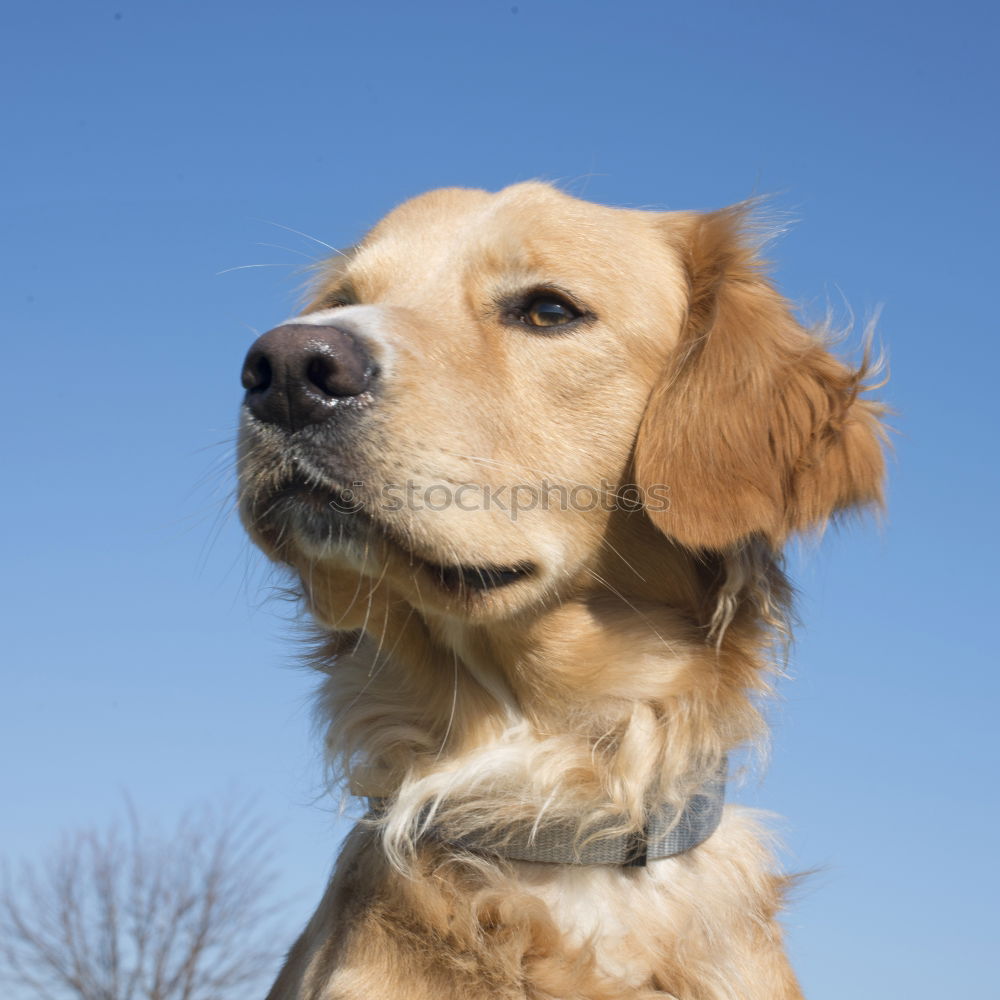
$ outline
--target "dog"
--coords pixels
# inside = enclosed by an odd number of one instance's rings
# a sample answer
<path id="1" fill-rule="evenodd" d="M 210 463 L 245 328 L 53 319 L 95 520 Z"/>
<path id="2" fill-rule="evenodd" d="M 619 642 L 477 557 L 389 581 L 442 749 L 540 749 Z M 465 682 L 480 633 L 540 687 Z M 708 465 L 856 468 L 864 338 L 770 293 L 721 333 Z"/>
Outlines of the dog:
<path id="1" fill-rule="evenodd" d="M 796 533 L 818 531 L 836 515 L 882 502 L 883 410 L 867 396 L 873 365 L 850 366 L 832 355 L 823 334 L 804 330 L 767 276 L 748 205 L 703 214 L 599 207 L 533 181 L 494 193 L 460 188 L 431 191 L 396 208 L 356 246 L 324 264 L 304 312 L 260 337 L 246 356 L 238 463 L 241 517 L 257 546 L 292 572 L 320 637 L 312 662 L 324 675 L 318 708 L 333 772 L 369 809 L 347 840 L 319 908 L 294 946 L 269 996 L 273 1000 L 569 1000 L 734 1000 L 783 1000 L 801 996 L 776 919 L 790 880 L 777 870 L 766 833 L 752 810 L 722 804 L 727 754 L 764 736 L 761 708 L 786 636 L 790 590 L 780 566 L 781 548 Z"/>

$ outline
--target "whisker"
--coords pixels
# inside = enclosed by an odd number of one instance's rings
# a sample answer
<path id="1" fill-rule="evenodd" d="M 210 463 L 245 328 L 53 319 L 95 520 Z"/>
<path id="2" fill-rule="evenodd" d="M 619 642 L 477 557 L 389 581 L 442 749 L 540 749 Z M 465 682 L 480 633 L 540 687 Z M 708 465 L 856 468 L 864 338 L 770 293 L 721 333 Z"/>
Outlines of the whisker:
<path id="1" fill-rule="evenodd" d="M 407 627 L 416 609 L 411 607 L 399 630 L 395 641 L 376 670 L 370 672 L 365 683 L 352 700 L 345 710 L 346 716 L 373 684 L 381 672 L 391 661 L 392 656 L 406 632 Z"/>
<path id="2" fill-rule="evenodd" d="M 228 273 L 240 270 L 247 269 L 274 267 L 286 267 L 291 266 L 286 263 L 258 263 L 256 264 L 250 264 L 231 267 L 215 272 L 215 276 L 219 276 Z"/>
<path id="3" fill-rule="evenodd" d="M 624 563 L 624 565 L 630 570 L 643 582 L 647 582 L 646 579 L 632 564 L 611 542 L 604 538 L 601 543 L 605 545 Z"/>
<path id="4" fill-rule="evenodd" d="M 450 713 L 446 729 L 436 758 L 439 759 L 444 752 L 448 742 L 455 718 L 458 698 L 458 688 L 459 668 L 457 651 L 452 649 L 453 669 L 453 692 Z"/>
<path id="5" fill-rule="evenodd" d="M 270 248 L 282 250 L 305 258 L 314 263 L 320 263 L 322 258 L 315 257 L 302 251 L 293 248 L 271 243 L 259 242 L 254 245 L 264 248 Z"/>
<path id="6" fill-rule="evenodd" d="M 343 251 L 311 235 L 288 226 L 273 221 L 258 218 L 256 221 L 271 225 L 310 240 L 324 247 L 341 256 L 348 256 Z"/>
<path id="7" fill-rule="evenodd" d="M 196 562 L 196 573 L 200 574 L 206 571 L 212 553 L 224 530 L 230 522 L 237 509 L 236 503 L 232 502 L 221 507 L 217 510 L 207 537 L 203 543 Z M 235 501 L 235 494 L 231 494 L 231 499 Z"/>
<path id="8" fill-rule="evenodd" d="M 342 621 L 353 609 L 361 591 L 365 578 L 365 571 L 367 566 L 371 533 L 371 527 L 366 532 L 364 546 L 361 557 L 361 565 L 357 574 L 357 582 L 355 590 L 336 625 L 339 626 Z"/>
<path id="9" fill-rule="evenodd" d="M 383 627 L 369 668 L 369 677 L 373 676 L 381 669 L 381 665 L 376 668 L 379 655 L 384 642 L 390 611 L 388 601 L 384 605 Z M 383 566 L 381 574 L 370 586 L 369 593 L 369 600 L 371 601 L 375 593 L 384 580 L 388 569 L 388 561 Z M 367 561 L 367 546 L 363 564 L 363 567 Z"/>
<path id="10" fill-rule="evenodd" d="M 632 610 L 648 625 L 650 629 L 660 642 L 672 653 L 676 653 L 676 647 L 662 636 L 653 624 L 649 617 L 641 611 L 626 597 L 611 584 L 591 569 L 586 569 L 586 572 L 598 582 L 626 604 Z"/>

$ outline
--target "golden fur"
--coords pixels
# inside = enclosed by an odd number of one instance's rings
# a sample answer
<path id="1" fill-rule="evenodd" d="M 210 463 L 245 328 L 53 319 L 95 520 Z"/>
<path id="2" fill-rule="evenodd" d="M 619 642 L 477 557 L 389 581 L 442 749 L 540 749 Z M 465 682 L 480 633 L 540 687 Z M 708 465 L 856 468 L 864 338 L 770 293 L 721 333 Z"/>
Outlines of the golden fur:
<path id="1" fill-rule="evenodd" d="M 732 749 L 760 737 L 774 641 L 783 635 L 789 593 L 778 560 L 790 534 L 821 527 L 834 513 L 880 501 L 882 462 L 878 406 L 862 398 L 867 372 L 835 360 L 819 337 L 802 328 L 764 274 L 739 207 L 708 214 L 639 212 L 595 206 L 533 182 L 494 193 L 453 189 L 431 192 L 396 209 L 357 247 L 325 268 L 305 317 L 352 326 L 381 364 L 384 386 L 337 436 L 320 426 L 289 433 L 245 415 L 240 448 L 241 508 L 250 533 L 266 553 L 295 570 L 308 608 L 325 636 L 313 662 L 326 674 L 320 705 L 331 765 L 356 795 L 387 799 L 386 815 L 353 831 L 318 911 L 292 950 L 271 995 L 274 1000 L 526 998 L 768 1000 L 801 996 L 783 952 L 776 916 L 787 880 L 775 871 L 765 836 L 747 810 L 728 806 L 720 828 L 702 846 L 641 868 L 580 867 L 504 861 L 445 842 L 512 823 L 573 822 L 583 839 L 596 822 L 638 832 L 652 803 L 682 803 Z M 381 488 L 406 482 L 423 498 L 435 487 L 591 487 L 597 505 L 555 503 L 516 511 L 386 505 Z M 555 292 L 584 317 L 565 331 L 532 328 L 503 304 L 532 289 Z M 280 492 L 291 480 L 306 482 L 320 499 L 352 490 L 361 514 L 324 527 Z M 508 587 L 444 586 L 441 567 L 530 567 Z M 660 486 L 669 492 L 669 505 L 649 503 Z M 623 503 L 639 487 L 647 506 Z"/>

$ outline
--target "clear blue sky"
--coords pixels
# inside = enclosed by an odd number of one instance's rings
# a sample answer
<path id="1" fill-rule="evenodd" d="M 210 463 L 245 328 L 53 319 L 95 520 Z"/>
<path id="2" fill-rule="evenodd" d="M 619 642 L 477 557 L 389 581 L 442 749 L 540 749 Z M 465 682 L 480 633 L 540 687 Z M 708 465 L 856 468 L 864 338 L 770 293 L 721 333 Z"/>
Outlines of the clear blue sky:
<path id="1" fill-rule="evenodd" d="M 108 819 L 129 789 L 144 810 L 168 819 L 187 805 L 233 788 L 254 796 L 277 827 L 291 935 L 313 907 L 343 828 L 321 790 L 308 707 L 312 679 L 298 668 L 289 606 L 269 598 L 273 581 L 227 511 L 240 361 L 253 336 L 289 314 L 305 261 L 318 245 L 273 223 L 346 245 L 401 199 L 441 184 L 495 188 L 534 176 L 562 181 L 570 191 L 608 204 L 707 209 L 765 191 L 800 221 L 773 249 L 781 288 L 813 318 L 848 305 L 863 319 L 882 305 L 881 334 L 891 356 L 896 445 L 885 523 L 842 530 L 793 560 L 804 622 L 775 717 L 774 759 L 765 783 L 740 794 L 781 814 L 792 866 L 820 867 L 787 917 L 793 959 L 812 1000 L 984 997 L 996 990 L 997 886 L 996 419 L 997 350 L 997 6 L 983 3 L 611 3 L 532 0 L 451 3 L 61 2 L 7 4 L 0 18 L 4 156 L 0 157 L 4 455 L 3 692 L 0 704 L 2 851 L 27 858 L 65 827 Z"/>

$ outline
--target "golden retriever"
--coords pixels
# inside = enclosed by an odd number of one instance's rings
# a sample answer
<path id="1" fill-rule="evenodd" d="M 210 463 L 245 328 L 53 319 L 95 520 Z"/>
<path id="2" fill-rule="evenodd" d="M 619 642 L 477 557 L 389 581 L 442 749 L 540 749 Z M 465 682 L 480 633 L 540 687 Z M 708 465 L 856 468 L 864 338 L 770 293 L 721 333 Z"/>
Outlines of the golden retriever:
<path id="1" fill-rule="evenodd" d="M 789 535 L 822 526 L 836 513 L 880 502 L 883 467 L 880 408 L 863 397 L 869 372 L 834 359 L 821 336 L 805 331 L 767 278 L 742 206 L 709 213 L 624 210 L 586 203 L 539 182 L 495 192 L 436 190 L 397 207 L 359 245 L 326 264 L 304 313 L 260 337 L 247 356 L 239 459 L 241 516 L 258 546 L 297 575 L 305 605 L 324 636 L 313 661 L 326 674 L 320 705 L 331 765 L 371 810 L 350 835 L 318 910 L 293 948 L 270 995 L 272 1000 L 670 998 L 682 1000 L 775 1000 L 800 996 L 776 918 L 787 883 L 751 810 L 721 804 L 719 789 L 728 751 L 761 737 L 759 706 L 785 626 L 789 595 L 779 556 Z"/>

